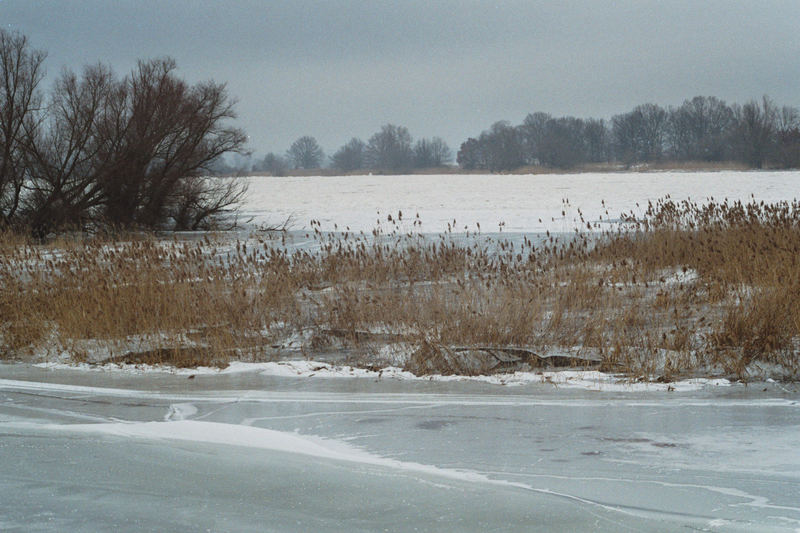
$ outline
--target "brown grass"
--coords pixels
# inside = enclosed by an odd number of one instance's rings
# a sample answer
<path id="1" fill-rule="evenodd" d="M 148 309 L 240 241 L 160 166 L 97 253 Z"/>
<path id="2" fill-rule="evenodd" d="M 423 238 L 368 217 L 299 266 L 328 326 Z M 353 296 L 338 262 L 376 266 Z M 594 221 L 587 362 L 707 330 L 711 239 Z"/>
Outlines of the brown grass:
<path id="1" fill-rule="evenodd" d="M 474 373 L 506 368 L 491 357 L 514 362 L 514 368 L 532 368 L 551 361 L 665 379 L 697 373 L 746 376 L 752 364 L 780 365 L 782 375 L 797 375 L 800 332 L 800 207 L 796 202 L 770 205 L 733 203 L 677 204 L 667 199 L 652 205 L 642 218 L 627 217 L 627 227 L 600 235 L 586 234 L 513 243 L 476 236 L 459 245 L 449 236 L 324 234 L 312 223 L 315 251 L 293 250 L 282 241 L 258 237 L 241 242 L 207 238 L 197 241 L 65 239 L 44 246 L 7 233 L 0 237 L 0 357 L 17 358 L 68 353 L 76 360 L 223 366 L 232 359 L 265 360 L 285 353 L 287 335 L 304 333 L 303 353 L 312 356 L 315 350 L 343 350 L 358 354 L 361 364 L 370 365 L 381 344 L 403 342 L 418 348 L 406 365 L 415 372 Z"/>

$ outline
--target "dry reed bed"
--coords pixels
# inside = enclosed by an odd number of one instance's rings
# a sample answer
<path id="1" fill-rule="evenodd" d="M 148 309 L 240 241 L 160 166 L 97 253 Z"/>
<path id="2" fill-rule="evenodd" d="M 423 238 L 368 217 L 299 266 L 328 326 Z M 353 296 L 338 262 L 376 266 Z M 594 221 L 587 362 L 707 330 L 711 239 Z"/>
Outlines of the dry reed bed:
<path id="1" fill-rule="evenodd" d="M 515 368 L 537 366 L 537 354 L 567 353 L 580 355 L 574 365 L 596 360 L 599 368 L 655 379 L 702 373 L 746 377 L 762 372 L 774 377 L 797 378 L 799 369 L 800 297 L 800 206 L 795 202 L 770 205 L 714 202 L 704 204 L 676 203 L 667 198 L 651 206 L 643 217 L 626 216 L 623 227 L 603 233 L 577 232 L 573 235 L 515 242 L 474 236 L 457 243 L 453 236 L 323 234 L 313 222 L 314 251 L 295 249 L 276 239 L 255 238 L 233 243 L 207 238 L 195 242 L 161 241 L 151 238 L 122 241 L 91 239 L 39 245 L 9 233 L 0 237 L 0 357 L 17 358 L 68 353 L 76 360 L 121 360 L 182 365 L 223 364 L 232 359 L 259 360 L 274 357 L 289 335 L 303 332 L 303 354 L 333 347 L 359 355 L 359 364 L 374 366 L 381 344 L 389 341 L 419 347 L 404 364 L 414 372 L 477 373 L 503 366 L 466 364 L 454 356 L 471 347 L 517 353 Z"/>

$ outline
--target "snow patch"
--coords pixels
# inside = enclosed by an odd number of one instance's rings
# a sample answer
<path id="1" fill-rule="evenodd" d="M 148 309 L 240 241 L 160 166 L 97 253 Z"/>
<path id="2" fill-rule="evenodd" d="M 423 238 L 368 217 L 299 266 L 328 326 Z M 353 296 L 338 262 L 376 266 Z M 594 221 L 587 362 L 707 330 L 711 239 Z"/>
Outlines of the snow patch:
<path id="1" fill-rule="evenodd" d="M 177 421 L 184 420 L 196 414 L 198 410 L 196 406 L 190 403 L 178 403 L 170 405 L 167 413 L 164 418 L 164 421 Z"/>
<path id="2" fill-rule="evenodd" d="M 527 485 L 491 479 L 484 475 L 475 472 L 450 469 L 381 457 L 357 448 L 342 441 L 279 431 L 251 426 L 192 420 L 179 420 L 160 422 L 124 422 L 89 424 L 34 424 L 37 429 L 108 435 L 127 438 L 178 440 L 262 449 L 326 459 L 388 468 L 410 472 L 434 475 L 460 481 L 483 482 L 506 486 L 516 486 L 531 490 Z"/>
<path id="3" fill-rule="evenodd" d="M 158 373 L 167 373 L 180 375 L 229 374 L 248 372 L 258 372 L 263 376 L 314 378 L 366 378 L 375 380 L 389 379 L 445 382 L 464 381 L 485 383 L 502 386 L 519 386 L 535 384 L 551 385 L 555 387 L 610 392 L 651 392 L 668 391 L 685 392 L 698 390 L 708 387 L 726 387 L 732 384 L 727 378 L 695 378 L 665 383 L 637 380 L 593 370 L 531 371 L 472 376 L 439 374 L 419 376 L 395 366 L 388 366 L 379 370 L 375 370 L 308 360 L 289 360 L 284 361 L 257 363 L 234 362 L 224 369 L 201 367 L 189 369 L 154 365 L 109 364 L 101 365 L 53 363 L 41 363 L 34 366 L 51 369 L 75 369 L 89 371 L 121 372 L 137 374 Z"/>

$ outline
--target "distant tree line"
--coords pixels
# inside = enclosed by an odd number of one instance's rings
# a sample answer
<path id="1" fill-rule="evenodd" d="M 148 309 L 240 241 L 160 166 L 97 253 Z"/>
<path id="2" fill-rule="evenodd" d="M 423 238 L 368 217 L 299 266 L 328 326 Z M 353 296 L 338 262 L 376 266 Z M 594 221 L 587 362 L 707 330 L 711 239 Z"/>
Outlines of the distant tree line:
<path id="1" fill-rule="evenodd" d="M 800 166 L 800 113 L 797 108 L 787 106 L 779 107 L 767 97 L 740 105 L 729 105 L 717 98 L 697 96 L 677 107 L 664 108 L 652 103 L 640 105 L 628 112 L 614 116 L 610 121 L 569 117 L 555 117 L 542 112 L 529 114 L 520 125 L 513 126 L 507 122 L 497 122 L 477 137 L 470 138 L 461 145 L 457 155 L 457 164 L 467 170 L 509 171 L 527 165 L 537 165 L 565 169 L 590 163 L 617 162 L 630 166 L 635 164 L 666 161 L 739 161 L 754 168 L 772 167 L 793 168 Z"/>
<path id="2" fill-rule="evenodd" d="M 244 194 L 244 184 L 203 177 L 206 170 L 225 152 L 241 150 L 247 138 L 241 130 L 224 125 L 234 117 L 233 105 L 223 85 L 211 82 L 190 85 L 175 75 L 176 63 L 168 58 L 140 61 L 130 74 L 120 79 L 104 64 L 87 65 L 79 74 L 65 69 L 47 95 L 41 91 L 46 53 L 31 48 L 26 36 L 0 29 L 0 229 L 19 226 L 39 235 L 66 228 L 83 229 L 88 227 L 196 229 L 204 226 L 237 202 Z"/>
<path id="3" fill-rule="evenodd" d="M 407 128 L 387 123 L 366 142 L 357 138 L 353 138 L 340 148 L 331 156 L 327 166 L 342 172 L 372 171 L 390 173 L 408 172 L 418 169 L 440 167 L 451 164 L 453 160 L 452 152 L 444 140 L 438 137 L 418 139 L 415 143 Z M 326 156 L 314 137 L 310 136 L 302 136 L 293 143 L 284 156 L 271 152 L 251 166 L 253 171 L 262 171 L 274 175 L 284 175 L 291 169 L 314 169 L 326 166 Z"/>
<path id="4" fill-rule="evenodd" d="M 640 105 L 628 112 L 613 116 L 610 121 L 591 118 L 557 117 L 541 112 L 528 114 L 521 124 L 515 126 L 505 121 L 496 122 L 478 136 L 462 142 L 455 161 L 463 170 L 509 171 L 533 165 L 562 169 L 567 169 L 594 163 L 617 163 L 627 167 L 658 162 L 715 162 L 736 161 L 753 168 L 800 168 L 800 111 L 793 107 L 776 105 L 768 96 L 739 105 L 727 103 L 715 97 L 696 96 L 677 107 L 666 108 L 650 103 Z M 252 170 L 283 176 L 292 169 L 312 169 L 327 166 L 341 172 L 369 171 L 399 173 L 449 165 L 453 159 L 451 150 L 440 137 L 413 141 L 406 127 L 387 124 L 366 141 L 354 137 L 327 159 L 314 137 L 304 136 L 296 140 L 284 155 L 270 153 L 252 165 Z"/>

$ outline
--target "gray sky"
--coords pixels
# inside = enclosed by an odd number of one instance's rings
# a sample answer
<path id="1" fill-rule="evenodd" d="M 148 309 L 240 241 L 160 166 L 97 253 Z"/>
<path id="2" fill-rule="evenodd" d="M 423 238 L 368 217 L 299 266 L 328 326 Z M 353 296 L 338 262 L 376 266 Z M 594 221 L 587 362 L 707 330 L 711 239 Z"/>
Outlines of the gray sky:
<path id="1" fill-rule="evenodd" d="M 120 75 L 130 70 L 137 58 L 171 55 L 177 60 L 181 75 L 191 81 L 210 79 L 227 82 L 231 94 L 237 98 L 238 123 L 251 137 L 250 147 L 258 153 L 283 152 L 299 135 L 314 135 L 329 155 L 354 135 L 365 140 L 387 122 L 407 126 L 414 138 L 442 136 L 455 152 L 462 141 L 501 119 L 519 124 L 527 113 L 536 111 L 606 118 L 646 101 L 673 106 L 694 95 L 711 95 L 739 103 L 768 93 L 779 104 L 800 106 L 800 0 L 577 1 L 371 0 L 298 0 L 276 1 L 236 0 L 0 0 L 0 24 L 28 35 L 36 47 L 48 50 L 47 70 L 51 79 L 65 66 L 73 68 L 99 60 L 111 64 Z"/>

